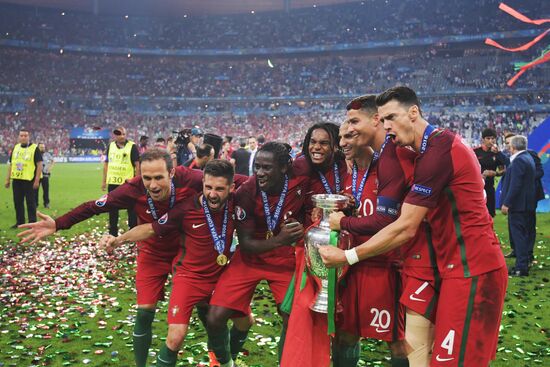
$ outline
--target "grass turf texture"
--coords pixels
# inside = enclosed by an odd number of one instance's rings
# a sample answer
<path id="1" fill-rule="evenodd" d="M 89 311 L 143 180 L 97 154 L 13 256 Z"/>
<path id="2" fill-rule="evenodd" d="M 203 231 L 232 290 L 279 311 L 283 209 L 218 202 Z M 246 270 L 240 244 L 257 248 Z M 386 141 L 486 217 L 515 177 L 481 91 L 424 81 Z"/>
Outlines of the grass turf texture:
<path id="1" fill-rule="evenodd" d="M 131 337 L 135 312 L 135 294 L 133 280 L 135 265 L 135 248 L 131 246 L 121 248 L 114 257 L 109 258 L 95 248 L 95 242 L 107 228 L 107 215 L 96 217 L 51 237 L 48 241 L 35 246 L 16 244 L 16 231 L 8 228 L 15 223 L 11 189 L 1 189 L 0 194 L 0 317 L 0 366 L 63 366 L 67 365 L 114 366 L 132 366 Z M 491 366 L 529 366 L 550 364 L 550 314 L 546 313 L 545 302 L 549 301 L 550 225 L 550 214 L 539 214 L 535 254 L 537 262 L 527 278 L 510 278 L 496 360 Z M 43 209 L 41 198 L 39 210 L 56 217 L 84 201 L 99 198 L 102 194 L 100 188 L 101 172 L 99 164 L 58 164 L 54 169 L 50 182 L 51 209 Z M 264 284 L 258 288 L 253 306 L 256 322 L 245 346 L 250 355 L 241 355 L 242 366 L 276 367 L 277 342 L 280 329 L 280 323 L 268 287 Z M 195 316 L 177 366 L 197 366 L 200 361 L 206 361 L 205 332 Z M 387 366 L 388 349 L 384 343 L 369 340 L 363 341 L 360 366 Z M 161 303 L 153 328 L 154 337 L 151 352 L 158 352 L 166 333 L 166 303 Z M 499 214 L 495 220 L 495 228 L 503 244 L 505 253 L 509 252 L 505 217 Z M 5 173 L 6 165 L 0 165 L 0 171 Z M 126 217 L 122 213 L 121 224 Z M 154 358 L 148 360 L 153 364 Z"/>

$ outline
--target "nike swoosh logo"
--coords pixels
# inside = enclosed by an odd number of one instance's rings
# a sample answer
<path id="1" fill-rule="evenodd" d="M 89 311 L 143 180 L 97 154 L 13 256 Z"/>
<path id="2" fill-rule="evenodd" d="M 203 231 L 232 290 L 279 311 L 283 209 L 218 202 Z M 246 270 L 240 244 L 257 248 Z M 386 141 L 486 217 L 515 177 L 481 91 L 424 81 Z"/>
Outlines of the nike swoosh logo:
<path id="1" fill-rule="evenodd" d="M 146 211 L 146 214 L 151 214 L 151 212 L 148 208 Z"/>
<path id="2" fill-rule="evenodd" d="M 419 298 L 415 297 L 414 294 L 411 294 L 409 298 L 410 298 L 410 300 L 421 302 L 426 302 L 426 300 Z"/>
<path id="3" fill-rule="evenodd" d="M 442 358 L 438 355 L 437 354 L 436 359 L 437 361 L 441 362 L 445 362 L 450 361 L 454 359 L 454 357 L 448 358 Z"/>
<path id="4" fill-rule="evenodd" d="M 198 228 L 206 224 L 207 223 L 203 223 L 201 224 L 193 224 L 192 227 L 194 229 Z"/>
<path id="5" fill-rule="evenodd" d="M 344 189 L 346 190 L 349 190 L 352 186 L 348 186 Z"/>
<path id="6" fill-rule="evenodd" d="M 386 329 L 387 330 L 381 330 L 377 328 L 376 327 L 376 332 L 381 333 L 385 333 L 391 331 Z"/>

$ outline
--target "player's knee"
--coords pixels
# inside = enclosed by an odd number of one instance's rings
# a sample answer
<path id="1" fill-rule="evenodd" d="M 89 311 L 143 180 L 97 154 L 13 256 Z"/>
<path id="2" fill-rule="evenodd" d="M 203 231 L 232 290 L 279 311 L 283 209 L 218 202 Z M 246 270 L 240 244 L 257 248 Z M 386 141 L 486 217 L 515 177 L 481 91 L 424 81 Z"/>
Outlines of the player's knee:
<path id="1" fill-rule="evenodd" d="M 224 308 L 212 306 L 209 310 L 207 317 L 207 326 L 209 330 L 214 331 L 218 331 L 222 330 L 227 326 L 227 322 L 229 318 L 229 316 Z"/>
<path id="2" fill-rule="evenodd" d="M 248 314 L 247 316 L 233 319 L 233 322 L 235 326 L 238 330 L 244 331 L 248 330 L 254 325 L 255 321 L 252 315 L 253 314 Z"/>
<path id="3" fill-rule="evenodd" d="M 407 312 L 406 327 L 405 331 L 406 341 L 408 348 L 408 356 L 410 367 L 428 367 L 430 362 L 434 336 L 434 326 L 430 321 L 419 314 L 411 312 Z"/>
<path id="4" fill-rule="evenodd" d="M 169 325 L 168 335 L 166 339 L 166 344 L 169 349 L 173 351 L 178 351 L 180 350 L 186 335 L 188 325 L 182 324 L 178 324 L 176 325 Z"/>

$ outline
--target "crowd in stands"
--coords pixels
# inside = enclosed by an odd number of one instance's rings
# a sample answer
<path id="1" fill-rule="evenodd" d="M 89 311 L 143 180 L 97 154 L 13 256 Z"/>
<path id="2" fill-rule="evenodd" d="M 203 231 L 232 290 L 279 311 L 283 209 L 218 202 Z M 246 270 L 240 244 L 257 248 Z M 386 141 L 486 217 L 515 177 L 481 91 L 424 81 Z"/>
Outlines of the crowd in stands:
<path id="1" fill-rule="evenodd" d="M 28 92 L 40 96 L 105 96 L 188 97 L 273 96 L 357 95 L 373 88 L 380 91 L 398 84 L 407 85 L 422 93 L 496 88 L 506 89 L 505 82 L 514 74 L 513 63 L 520 60 L 516 54 L 499 55 L 499 51 L 472 49 L 452 51 L 434 48 L 430 50 L 415 50 L 403 51 L 397 54 L 381 54 L 374 56 L 336 56 L 270 59 L 271 68 L 266 59 L 257 60 L 219 61 L 190 60 L 181 58 L 104 56 L 98 55 L 44 53 L 26 50 L 0 49 L 0 91 Z M 524 88 L 549 90 L 550 81 L 547 77 L 550 65 L 543 65 L 523 75 L 518 85 Z"/>
<path id="2" fill-rule="evenodd" d="M 488 32 L 518 30 L 537 27 L 520 22 L 498 10 L 499 0 L 473 1 L 449 1 L 427 0 L 406 1 L 392 0 L 364 0 L 349 3 L 303 9 L 294 9 L 289 12 L 253 13 L 224 16 L 184 16 L 176 18 L 127 17 L 30 8 L 2 5 L 0 13 L 0 34 L 3 38 L 56 43 L 62 45 L 70 44 L 173 49 L 222 49 L 276 47 L 293 47 L 336 44 L 455 35 L 474 35 Z M 543 18 L 548 11 L 543 2 L 535 0 L 510 0 L 506 2 L 533 19 Z"/>
<path id="3" fill-rule="evenodd" d="M 238 116 L 227 113 L 212 115 L 197 114 L 193 116 L 179 117 L 148 116 L 110 111 L 94 117 L 88 116 L 78 111 L 62 109 L 31 108 L 19 114 L 0 114 L 0 154 L 7 154 L 16 142 L 19 128 L 25 127 L 31 131 L 33 141 L 45 143 L 55 155 L 62 156 L 90 153 L 89 151 L 71 149 L 69 133 L 72 127 L 103 128 L 111 129 L 119 125 L 127 127 L 129 138 L 137 142 L 140 136 L 145 135 L 153 142 L 159 137 L 168 138 L 184 128 L 199 126 L 204 132 L 234 137 L 233 143 L 237 144 L 237 138 L 262 135 L 269 141 L 274 140 L 287 142 L 298 148 L 306 132 L 312 124 L 323 121 L 341 123 L 345 117 L 345 110 L 329 112 L 318 110 L 295 115 L 273 116 L 262 114 L 252 114 L 244 116 Z M 547 116 L 528 112 L 498 113 L 491 112 L 451 113 L 441 111 L 427 113 L 427 119 L 434 125 L 457 131 L 473 146 L 479 144 L 481 131 L 486 127 L 495 128 L 500 135 L 510 131 L 527 135 Z"/>
<path id="4" fill-rule="evenodd" d="M 550 85 L 548 62 L 524 74 L 517 84 L 521 90 L 508 89 L 504 84 L 514 73 L 513 64 L 539 55 L 543 48 L 537 47 L 521 55 L 504 52 L 480 45 L 433 44 L 429 47 L 404 48 L 360 54 L 276 56 L 241 59 L 195 59 L 171 57 L 140 57 L 130 54 L 122 56 L 0 48 L 0 155 L 8 153 L 15 143 L 18 128 L 25 127 L 31 130 L 34 141 L 44 142 L 57 156 L 90 153 L 70 146 L 69 132 L 72 127 L 107 128 L 122 125 L 127 127 L 130 138 L 135 141 L 142 135 L 167 138 L 174 131 L 199 125 L 204 131 L 224 136 L 264 135 L 267 140 L 281 140 L 298 147 L 309 125 L 322 121 L 342 122 L 347 97 L 379 92 L 394 85 L 407 85 L 418 91 L 424 101 L 428 120 L 436 125 L 459 131 L 473 146 L 479 142 L 479 132 L 486 127 L 493 127 L 501 134 L 507 131 L 528 134 L 545 116 L 530 106 L 548 105 Z M 414 2 L 365 0 L 353 3 L 280 12 L 201 17 L 192 15 L 182 18 L 149 18 L 99 15 L 0 4 L 0 39 L 53 42 L 62 46 L 69 44 L 171 49 L 234 49 L 268 47 L 296 47 L 485 33 L 536 28 L 518 21 L 499 11 L 497 0 L 445 2 L 434 0 L 419 0 Z M 535 0 L 510 0 L 509 5 L 537 20 L 548 12 Z M 510 112 L 495 112 L 495 106 L 512 107 Z M 228 96 L 240 102 L 214 101 Z M 131 100 L 118 97 L 145 97 Z M 264 101 L 251 100 L 260 96 Z"/>

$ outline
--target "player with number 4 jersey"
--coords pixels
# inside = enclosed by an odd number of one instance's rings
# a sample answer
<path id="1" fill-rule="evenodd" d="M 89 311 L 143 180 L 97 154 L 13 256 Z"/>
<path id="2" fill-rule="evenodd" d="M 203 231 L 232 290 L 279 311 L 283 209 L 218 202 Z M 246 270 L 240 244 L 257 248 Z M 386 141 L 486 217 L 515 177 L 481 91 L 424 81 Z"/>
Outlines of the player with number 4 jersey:
<path id="1" fill-rule="evenodd" d="M 425 217 L 431 226 L 435 257 L 441 278 L 441 284 L 435 326 L 435 337 L 430 366 L 488 366 L 491 360 L 495 358 L 498 335 L 508 277 L 503 254 L 493 229 L 493 222 L 485 207 L 484 186 L 477 159 L 471 148 L 466 145 L 458 135 L 448 131 L 435 129 L 422 116 L 418 99 L 414 91 L 406 87 L 394 87 L 379 95 L 376 100 L 380 116 L 386 130 L 396 144 L 412 147 L 419 155 L 415 163 L 414 182 L 403 204 L 400 217 L 375 235 L 367 242 L 353 249 L 356 259 L 366 259 L 392 250 L 412 239 Z M 319 250 L 326 266 L 337 266 L 347 261 L 346 255 L 339 249 L 327 247 Z"/>

